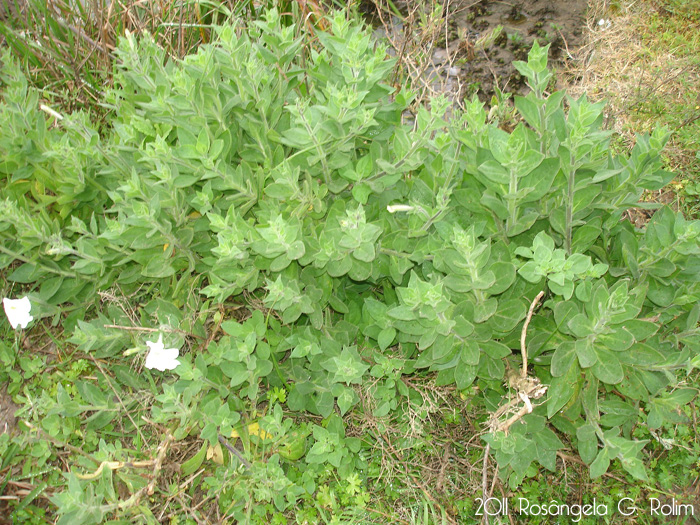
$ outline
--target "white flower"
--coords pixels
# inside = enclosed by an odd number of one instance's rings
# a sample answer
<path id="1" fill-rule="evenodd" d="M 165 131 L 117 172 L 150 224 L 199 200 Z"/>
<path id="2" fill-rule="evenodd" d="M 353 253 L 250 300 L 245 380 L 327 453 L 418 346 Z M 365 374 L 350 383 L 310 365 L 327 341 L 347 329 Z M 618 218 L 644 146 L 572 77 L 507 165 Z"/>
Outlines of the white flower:
<path id="1" fill-rule="evenodd" d="M 414 210 L 414 206 L 398 204 L 396 205 L 391 205 L 387 206 L 387 211 L 390 213 L 402 212 L 406 212 Z"/>
<path id="2" fill-rule="evenodd" d="M 603 18 L 601 18 L 598 22 L 598 26 L 603 30 L 608 29 L 611 25 L 611 21 Z"/>
<path id="3" fill-rule="evenodd" d="M 162 334 L 160 334 L 157 342 L 153 342 L 147 341 L 146 343 L 150 350 L 146 358 L 145 366 L 150 369 L 154 368 L 161 371 L 171 370 L 177 367 L 180 363 L 177 358 L 179 354 L 179 349 L 175 348 L 171 348 L 165 349 L 162 340 Z"/>
<path id="4" fill-rule="evenodd" d="M 24 329 L 34 318 L 30 315 L 31 305 L 28 297 L 26 296 L 21 299 L 16 299 L 16 300 L 5 298 L 3 300 L 4 309 L 10 323 L 15 330 L 19 326 Z"/>

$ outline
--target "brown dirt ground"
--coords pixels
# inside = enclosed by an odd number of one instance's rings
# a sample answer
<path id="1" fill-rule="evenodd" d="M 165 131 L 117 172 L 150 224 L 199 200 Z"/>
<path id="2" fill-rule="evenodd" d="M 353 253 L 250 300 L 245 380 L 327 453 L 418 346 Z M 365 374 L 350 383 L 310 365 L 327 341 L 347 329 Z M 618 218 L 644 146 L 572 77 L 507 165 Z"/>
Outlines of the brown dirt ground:
<path id="1" fill-rule="evenodd" d="M 494 0 L 459 0 L 445 3 L 438 17 L 426 10 L 424 3 L 413 0 L 395 3 L 402 12 L 403 20 L 391 15 L 382 0 L 374 0 L 380 6 L 370 18 L 377 28 L 377 36 L 386 36 L 392 44 L 391 54 L 399 57 L 411 76 L 414 87 L 418 87 L 423 97 L 440 93 L 447 94 L 456 105 L 475 94 L 488 105 L 497 88 L 504 92 L 523 93 L 527 91 L 522 77 L 512 65 L 513 60 L 527 60 L 527 54 L 535 38 L 543 45 L 550 44 L 550 65 L 561 67 L 572 58 L 571 51 L 583 43 L 586 30 L 586 18 L 587 0 L 573 0 L 565 2 L 554 0 L 528 0 L 513 2 Z"/>
<path id="2" fill-rule="evenodd" d="M 6 393 L 6 385 L 0 386 L 0 434 L 7 433 L 12 433 L 16 425 L 16 421 L 14 415 L 15 411 L 20 407 L 12 401 L 11 396 Z"/>
<path id="3" fill-rule="evenodd" d="M 476 40 L 492 31 L 499 25 L 504 28 L 492 44 L 475 52 L 472 59 L 466 61 L 462 67 L 464 78 L 473 83 L 468 87 L 466 96 L 475 91 L 485 103 L 490 100 L 496 86 L 503 91 L 521 92 L 526 90 L 522 78 L 512 65 L 513 60 L 527 60 L 527 54 L 536 38 L 542 45 L 550 44 L 550 61 L 556 66 L 568 60 L 570 56 L 569 50 L 582 44 L 586 27 L 585 16 L 588 0 L 574 0 L 565 2 L 553 0 L 528 0 L 516 2 L 482 0 L 478 2 L 470 2 L 467 9 L 458 13 L 454 20 L 458 35 L 466 33 L 467 37 Z"/>

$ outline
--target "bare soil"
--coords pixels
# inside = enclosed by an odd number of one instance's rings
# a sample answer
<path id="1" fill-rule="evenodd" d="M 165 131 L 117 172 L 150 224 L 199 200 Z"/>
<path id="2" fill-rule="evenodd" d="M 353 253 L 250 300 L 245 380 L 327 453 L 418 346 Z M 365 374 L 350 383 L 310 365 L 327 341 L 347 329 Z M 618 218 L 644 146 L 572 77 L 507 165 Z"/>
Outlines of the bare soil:
<path id="1" fill-rule="evenodd" d="M 6 393 L 6 386 L 0 386 L 0 434 L 7 433 L 11 433 L 14 431 L 16 424 L 16 420 L 14 416 L 15 411 L 20 407 L 12 401 L 12 397 Z"/>
<path id="2" fill-rule="evenodd" d="M 556 68 L 571 58 L 571 53 L 583 43 L 586 27 L 587 0 L 530 0 L 516 1 L 486 0 L 460 0 L 445 2 L 440 23 L 436 23 L 434 13 L 430 13 L 424 2 L 413 0 L 398 1 L 394 3 L 402 12 L 402 18 L 388 15 L 386 5 L 379 16 L 369 13 L 369 18 L 377 27 L 376 36 L 388 38 L 393 48 L 389 53 L 399 57 L 408 71 L 414 85 L 425 95 L 446 94 L 456 105 L 475 94 L 488 105 L 497 88 L 504 92 L 523 94 L 527 91 L 523 78 L 512 65 L 513 60 L 525 60 L 534 40 L 538 39 L 540 45 L 550 44 L 550 65 Z M 500 25 L 502 30 L 496 38 L 488 38 Z M 373 0 L 381 5 L 382 0 Z"/>
<path id="3" fill-rule="evenodd" d="M 472 83 L 464 94 L 468 96 L 475 91 L 484 102 L 489 102 L 496 86 L 503 91 L 522 93 L 525 89 L 523 79 L 511 63 L 515 60 L 527 60 L 527 54 L 536 38 L 541 45 L 550 44 L 550 63 L 556 65 L 568 59 L 571 52 L 582 43 L 585 32 L 585 12 L 588 4 L 587 0 L 548 0 L 500 1 L 483 0 L 476 2 L 470 0 L 468 8 L 457 13 L 452 23 L 457 29 L 457 36 L 466 32 L 467 37 L 476 40 L 482 35 L 487 34 L 499 25 L 503 26 L 502 32 L 490 46 L 475 52 L 471 60 L 467 59 L 461 67 L 464 78 Z M 448 42 L 452 47 L 455 42 Z"/>

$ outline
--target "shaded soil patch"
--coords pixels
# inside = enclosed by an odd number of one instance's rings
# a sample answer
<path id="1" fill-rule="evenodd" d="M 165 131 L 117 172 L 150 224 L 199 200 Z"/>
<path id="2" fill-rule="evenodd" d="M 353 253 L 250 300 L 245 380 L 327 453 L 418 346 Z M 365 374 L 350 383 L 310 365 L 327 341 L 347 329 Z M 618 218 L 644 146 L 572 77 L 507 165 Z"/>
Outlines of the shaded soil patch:
<path id="1" fill-rule="evenodd" d="M 530 0 L 510 2 L 482 0 L 457 14 L 451 24 L 456 27 L 457 36 L 466 34 L 467 38 L 475 40 L 499 26 L 503 27 L 500 34 L 491 45 L 478 52 L 461 67 L 465 79 L 471 82 L 467 91 L 476 92 L 482 100 L 488 102 L 494 93 L 494 87 L 509 92 L 521 92 L 526 91 L 522 77 L 512 65 L 513 60 L 525 60 L 535 38 L 543 45 L 550 44 L 550 61 L 555 64 L 567 59 L 567 52 L 581 44 L 584 35 L 587 0 L 575 0 L 564 2 L 553 0 Z M 448 48 L 455 45 L 454 40 L 448 42 Z"/>
<path id="2" fill-rule="evenodd" d="M 15 412 L 19 407 L 12 400 L 11 396 L 6 393 L 6 386 L 0 386 L 0 434 L 7 433 L 12 433 L 14 430 L 16 425 Z"/>
<path id="3" fill-rule="evenodd" d="M 511 63 L 515 60 L 525 60 L 534 40 L 538 39 L 541 45 L 550 44 L 550 63 L 556 67 L 568 59 L 573 49 L 582 44 L 586 30 L 585 17 L 588 0 L 573 0 L 566 2 L 554 0 L 528 0 L 511 2 L 492 0 L 462 0 L 446 3 L 441 13 L 429 12 L 423 4 L 413 0 L 396 3 L 402 13 L 402 18 L 389 15 L 386 7 L 377 15 L 368 16 L 377 29 L 376 36 L 388 38 L 393 48 L 389 53 L 400 58 L 414 84 L 424 95 L 446 94 L 456 104 L 476 93 L 482 101 L 489 103 L 497 88 L 505 92 L 522 94 L 527 91 L 524 80 Z"/>

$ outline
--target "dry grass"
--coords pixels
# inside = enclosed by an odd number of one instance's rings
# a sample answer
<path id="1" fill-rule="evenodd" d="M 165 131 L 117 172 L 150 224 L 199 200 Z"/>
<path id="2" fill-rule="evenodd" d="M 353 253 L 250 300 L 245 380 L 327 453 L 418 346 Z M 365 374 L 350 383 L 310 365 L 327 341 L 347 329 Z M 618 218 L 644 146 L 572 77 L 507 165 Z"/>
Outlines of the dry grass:
<path id="1" fill-rule="evenodd" d="M 644 24 L 657 12 L 648 2 L 633 2 L 616 14 L 611 14 L 606 0 L 593 0 L 587 21 L 589 41 L 575 52 L 575 61 L 571 62 L 567 73 L 572 79 L 567 88 L 572 96 L 579 96 L 584 93 L 596 100 L 607 99 L 609 103 L 608 119 L 612 129 L 624 134 L 633 123 L 636 128 L 644 129 L 644 124 L 636 119 L 634 113 L 638 107 L 653 95 L 660 96 L 671 102 L 682 103 L 686 97 L 689 82 L 700 86 L 700 70 L 697 63 L 676 47 L 666 47 L 660 42 L 650 42 L 649 28 Z M 599 26 L 599 20 L 610 21 L 610 26 Z M 700 27 L 688 27 L 689 32 L 698 31 Z M 695 40 L 700 39 L 700 34 L 694 34 Z M 646 132 L 650 126 L 648 122 Z"/>
<path id="2" fill-rule="evenodd" d="M 410 401 L 402 398 L 399 403 L 403 407 L 381 418 L 372 415 L 377 403 L 371 394 L 376 385 L 365 385 L 356 391 L 360 399 L 361 410 L 353 410 L 345 420 L 348 435 L 361 438 L 370 444 L 370 458 L 380 458 L 379 474 L 370 488 L 375 502 L 384 501 L 393 505 L 393 517 L 397 523 L 415 523 L 415 512 L 422 502 L 446 510 L 445 523 L 455 523 L 453 516 L 459 515 L 454 503 L 477 494 L 480 486 L 482 445 L 479 431 L 474 419 L 480 411 L 469 407 L 459 398 L 454 386 L 442 387 L 435 386 L 435 375 L 420 378 L 402 377 L 403 381 L 415 397 Z M 395 501 L 386 495 L 386 487 L 391 487 L 403 496 Z"/>
<path id="3" fill-rule="evenodd" d="M 588 21 L 588 42 L 574 53 L 574 58 L 565 74 L 568 80 L 567 91 L 574 97 L 585 93 L 593 100 L 607 99 L 606 125 L 618 135 L 619 145 L 628 150 L 635 143 L 635 134 L 648 132 L 657 125 L 667 125 L 673 133 L 666 150 L 667 169 L 680 174 L 669 188 L 648 194 L 645 199 L 672 205 L 677 209 L 683 209 L 683 188 L 688 179 L 697 178 L 696 155 L 700 148 L 698 140 L 693 138 L 692 126 L 698 126 L 700 115 L 700 61 L 693 51 L 700 48 L 700 23 L 691 18 L 678 19 L 651 0 L 638 0 L 611 4 L 608 0 L 591 0 Z"/>
<path id="4" fill-rule="evenodd" d="M 24 64 L 35 84 L 44 89 L 46 94 L 53 92 L 63 101 L 62 106 L 69 110 L 86 107 L 94 108 L 101 99 L 103 86 L 110 83 L 114 59 L 113 53 L 118 38 L 128 32 L 135 33 L 150 32 L 172 56 L 182 56 L 208 38 L 205 28 L 192 27 L 206 14 L 196 4 L 168 2 L 109 2 L 61 0 L 42 2 L 35 0 L 17 0 L 11 3 L 10 17 L 0 21 L 2 40 Z"/>

